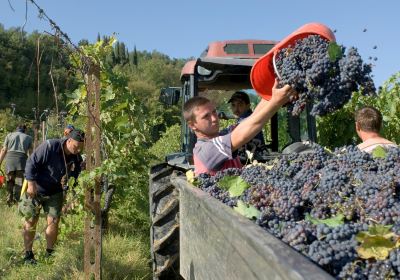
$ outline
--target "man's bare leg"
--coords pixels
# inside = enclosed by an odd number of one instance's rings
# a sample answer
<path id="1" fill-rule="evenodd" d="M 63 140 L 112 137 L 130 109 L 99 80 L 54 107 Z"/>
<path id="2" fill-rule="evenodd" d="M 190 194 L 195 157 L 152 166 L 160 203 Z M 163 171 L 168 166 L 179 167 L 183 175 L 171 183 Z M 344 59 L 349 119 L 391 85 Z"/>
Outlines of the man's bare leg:
<path id="1" fill-rule="evenodd" d="M 36 227 L 39 217 L 40 216 L 37 216 L 25 221 L 24 228 L 24 234 L 23 232 L 24 237 L 24 241 L 25 251 L 32 251 L 34 236 L 35 238 Z"/>
<path id="2" fill-rule="evenodd" d="M 7 178 L 6 184 L 7 188 L 7 203 L 10 208 L 13 205 L 14 201 L 14 192 L 15 176 L 14 172 L 11 172 L 6 176 Z"/>
<path id="3" fill-rule="evenodd" d="M 52 216 L 47 216 L 47 224 L 46 233 L 47 249 L 53 249 L 55 243 L 57 239 L 58 233 L 59 218 L 51 217 Z"/>
<path id="4" fill-rule="evenodd" d="M 23 236 L 24 236 L 25 255 L 24 260 L 25 264 L 36 264 L 36 261 L 32 250 L 34 238 L 35 237 L 36 227 L 39 217 L 39 216 L 28 219 L 25 220 Z"/>

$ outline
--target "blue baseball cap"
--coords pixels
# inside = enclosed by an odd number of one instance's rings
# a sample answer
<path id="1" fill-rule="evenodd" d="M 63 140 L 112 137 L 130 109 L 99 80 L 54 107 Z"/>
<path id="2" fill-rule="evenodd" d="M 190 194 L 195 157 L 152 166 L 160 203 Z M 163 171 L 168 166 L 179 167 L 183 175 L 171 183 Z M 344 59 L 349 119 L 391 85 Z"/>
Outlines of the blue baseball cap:
<path id="1" fill-rule="evenodd" d="M 69 124 L 65 127 L 68 129 L 72 129 L 72 130 L 76 128 L 71 124 Z"/>

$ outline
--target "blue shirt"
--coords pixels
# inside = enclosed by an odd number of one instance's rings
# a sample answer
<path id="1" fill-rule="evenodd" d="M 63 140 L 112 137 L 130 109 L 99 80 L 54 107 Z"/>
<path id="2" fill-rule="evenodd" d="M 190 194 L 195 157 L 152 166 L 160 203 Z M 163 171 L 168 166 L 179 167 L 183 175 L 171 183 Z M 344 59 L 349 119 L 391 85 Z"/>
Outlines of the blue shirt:
<path id="1" fill-rule="evenodd" d="M 255 146 L 265 145 L 265 142 L 262 131 L 261 131 L 248 143 L 253 142 L 257 142 L 257 145 Z M 243 121 L 245 119 L 250 116 L 253 112 L 250 108 L 249 110 L 245 112 L 241 115 L 239 117 L 237 120 L 236 125 L 237 125 Z M 254 139 L 259 140 L 257 141 L 253 141 Z"/>
<path id="2" fill-rule="evenodd" d="M 261 147 L 265 145 L 265 142 L 264 137 L 262 131 L 260 131 L 256 136 L 242 147 L 238 150 L 246 150 L 247 148 L 255 146 L 256 147 Z M 239 117 L 236 121 L 236 124 L 230 126 L 222 130 L 221 129 L 220 135 L 226 134 L 232 132 L 235 127 L 253 113 L 251 109 L 250 109 L 241 115 Z M 245 146 L 248 145 L 249 147 Z"/>
<path id="3" fill-rule="evenodd" d="M 55 194 L 64 191 L 62 190 L 61 181 L 62 177 L 66 174 L 66 166 L 68 166 L 68 177 L 73 177 L 77 178 L 81 170 L 82 157 L 80 155 L 65 155 L 64 151 L 63 146 L 67 139 L 51 139 L 40 144 L 27 160 L 25 171 L 25 176 L 28 181 L 36 181 L 38 189 L 37 188 L 38 193 L 46 196 Z M 66 159 L 64 161 L 64 154 Z"/>

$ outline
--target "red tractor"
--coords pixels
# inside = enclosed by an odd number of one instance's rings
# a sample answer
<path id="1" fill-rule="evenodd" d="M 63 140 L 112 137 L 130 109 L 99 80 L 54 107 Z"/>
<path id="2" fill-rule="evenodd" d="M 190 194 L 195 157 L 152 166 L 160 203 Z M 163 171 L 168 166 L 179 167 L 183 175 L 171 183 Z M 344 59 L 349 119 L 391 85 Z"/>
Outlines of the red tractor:
<path id="1" fill-rule="evenodd" d="M 196 138 L 182 118 L 181 151 L 167 156 L 165 162 L 152 167 L 150 171 L 150 181 L 151 251 L 154 279 L 232 279 L 333 279 L 331 276 L 299 253 L 255 224 L 189 183 L 183 173 L 192 168 L 192 151 Z M 180 98 L 183 104 L 193 96 L 206 95 L 209 99 L 218 98 L 222 93 L 240 90 L 250 91 L 254 88 L 260 96 L 268 100 L 271 95 L 272 82 L 275 78 L 274 57 L 277 51 L 310 34 L 315 34 L 334 42 L 335 37 L 331 30 L 322 24 L 311 23 L 303 26 L 280 42 L 257 40 L 242 40 L 217 42 L 211 43 L 198 59 L 186 63 L 181 74 L 182 87 L 162 89 L 160 100 L 166 104 L 177 104 Z M 308 152 L 308 146 L 304 141 L 316 142 L 316 119 L 310 115 L 311 105 L 307 105 L 304 111 L 298 116 L 293 116 L 287 112 L 287 108 L 282 108 L 265 127 L 268 144 L 261 160 L 268 160 L 284 153 L 299 152 Z"/>

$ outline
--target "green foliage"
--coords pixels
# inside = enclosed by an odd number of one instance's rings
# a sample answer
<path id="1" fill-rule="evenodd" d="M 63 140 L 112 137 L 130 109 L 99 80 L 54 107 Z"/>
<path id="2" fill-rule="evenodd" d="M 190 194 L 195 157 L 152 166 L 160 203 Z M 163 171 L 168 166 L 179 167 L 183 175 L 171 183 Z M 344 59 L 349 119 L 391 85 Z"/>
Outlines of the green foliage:
<path id="1" fill-rule="evenodd" d="M 382 136 L 394 142 L 400 143 L 400 71 L 387 80 L 376 96 L 364 96 L 359 92 L 355 92 L 349 102 L 341 109 L 333 113 L 326 116 L 317 118 L 317 122 L 318 140 L 320 144 L 326 147 L 331 148 L 352 144 L 359 142 L 355 129 L 354 112 L 364 106 L 372 106 L 376 108 L 382 113 L 383 119 L 383 123 Z"/>
<path id="2" fill-rule="evenodd" d="M 16 128 L 18 124 L 22 123 L 26 123 L 27 122 L 18 116 L 13 116 L 10 109 L 6 109 L 4 110 L 0 110 L 0 135 L 4 136 L 9 133 L 15 131 Z M 0 139 L 5 140 L 2 136 Z"/>
<path id="3" fill-rule="evenodd" d="M 67 51 L 60 48 L 55 43 L 53 37 L 48 35 L 35 32 L 28 35 L 19 28 L 11 28 L 6 31 L 0 23 L 0 109 L 7 107 L 12 103 L 16 104 L 16 114 L 23 116 L 31 116 L 33 107 L 39 106 L 39 110 L 46 108 L 52 108 L 55 104 L 55 100 L 52 82 L 49 73 L 51 69 L 54 81 L 58 94 L 74 88 L 75 88 L 75 80 L 68 69 L 70 64 L 65 60 Z M 39 70 L 36 61 L 37 43 L 40 42 L 40 51 L 41 57 Z M 64 101 L 60 94 L 57 96 L 59 107 L 62 108 Z M 38 99 L 37 92 L 38 81 L 39 83 L 40 93 Z"/>
<path id="4" fill-rule="evenodd" d="M 181 128 L 180 124 L 176 124 L 167 128 L 167 129 L 162 135 L 158 141 L 154 143 L 150 149 L 150 153 L 155 156 L 157 162 L 163 161 L 164 160 L 166 155 L 176 152 L 179 152 L 181 147 Z"/>
<path id="5" fill-rule="evenodd" d="M 113 50 L 112 45 L 115 40 L 111 37 L 108 42 L 99 41 L 92 45 L 81 46 L 82 52 L 100 67 L 101 98 L 101 129 L 104 152 L 104 158 L 100 167 L 92 171 L 83 172 L 80 177 L 84 185 L 91 184 L 96 176 L 106 175 L 110 184 L 116 187 L 116 195 L 113 203 L 117 205 L 119 210 L 116 214 L 125 222 L 134 222 L 144 230 L 147 228 L 148 219 L 147 208 L 148 210 L 147 185 L 148 179 L 147 175 L 149 163 L 151 156 L 148 150 L 150 134 L 150 120 L 147 120 L 144 107 L 129 89 L 127 78 L 111 68 L 106 62 L 106 58 Z M 77 118 L 86 118 L 86 104 L 87 92 L 83 81 L 84 77 L 80 77 L 80 87 L 71 94 L 70 109 L 69 113 Z M 82 61 L 77 57 L 70 57 L 76 67 L 81 67 Z"/>

